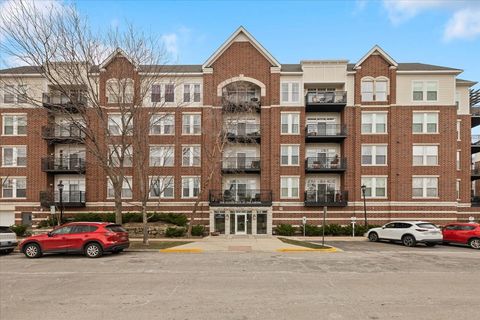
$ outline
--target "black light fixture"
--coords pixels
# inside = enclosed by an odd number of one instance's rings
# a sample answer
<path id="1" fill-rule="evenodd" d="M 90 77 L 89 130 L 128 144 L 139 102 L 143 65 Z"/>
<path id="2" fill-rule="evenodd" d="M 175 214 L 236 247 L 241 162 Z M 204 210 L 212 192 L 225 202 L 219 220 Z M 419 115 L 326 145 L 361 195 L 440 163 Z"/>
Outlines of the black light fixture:
<path id="1" fill-rule="evenodd" d="M 60 180 L 58 185 L 57 185 L 59 193 L 59 197 L 60 215 L 60 219 L 59 223 L 62 224 L 63 224 L 63 193 L 64 185 L 62 182 L 62 180 Z"/>
<path id="2" fill-rule="evenodd" d="M 365 184 L 364 183 L 361 187 L 362 194 L 363 198 L 364 210 L 364 221 L 365 227 L 368 227 L 367 215 L 366 204 L 366 197 L 365 192 L 366 194 L 366 188 L 367 188 Z"/>

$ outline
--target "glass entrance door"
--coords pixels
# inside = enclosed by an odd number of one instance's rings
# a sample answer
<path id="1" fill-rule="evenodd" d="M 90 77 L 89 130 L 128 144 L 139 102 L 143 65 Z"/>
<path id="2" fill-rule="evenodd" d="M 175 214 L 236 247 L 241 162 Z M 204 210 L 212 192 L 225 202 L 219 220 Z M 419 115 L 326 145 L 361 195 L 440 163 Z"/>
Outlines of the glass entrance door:
<path id="1" fill-rule="evenodd" d="M 239 235 L 243 235 L 246 234 L 246 214 L 244 213 L 236 213 L 236 217 L 235 219 L 236 221 L 235 234 Z"/>

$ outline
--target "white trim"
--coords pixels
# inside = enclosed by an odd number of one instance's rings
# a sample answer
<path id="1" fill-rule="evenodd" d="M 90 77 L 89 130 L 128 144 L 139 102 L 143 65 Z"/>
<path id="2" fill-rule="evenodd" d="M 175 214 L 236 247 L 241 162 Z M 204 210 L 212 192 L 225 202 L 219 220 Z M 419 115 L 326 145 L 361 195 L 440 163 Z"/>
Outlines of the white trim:
<path id="1" fill-rule="evenodd" d="M 217 59 L 234 41 L 236 37 L 242 33 L 246 36 L 248 40 L 272 65 L 277 67 L 281 67 L 281 65 L 262 45 L 242 26 L 240 26 L 218 49 L 214 52 L 202 66 L 202 69 L 205 69 L 211 66 Z"/>
<path id="2" fill-rule="evenodd" d="M 134 62 L 121 48 L 117 47 L 99 66 L 99 70 L 105 69 L 106 66 L 110 63 L 113 58 L 119 54 L 123 56 L 125 58 L 133 65 L 134 65 L 135 69 L 137 68 L 136 64 Z"/>
<path id="3" fill-rule="evenodd" d="M 240 81 L 244 81 L 253 83 L 260 87 L 261 91 L 261 95 L 262 97 L 266 96 L 266 86 L 260 81 L 256 79 L 250 77 L 246 77 L 242 75 L 238 75 L 240 76 L 230 78 L 225 80 L 218 84 L 217 89 L 217 96 L 221 98 L 223 94 L 222 91 L 225 86 L 232 83 Z"/>
<path id="4" fill-rule="evenodd" d="M 392 65 L 396 67 L 398 67 L 398 66 L 397 62 L 380 47 L 381 46 L 376 45 L 370 49 L 355 65 L 353 69 L 358 69 L 363 62 L 371 55 L 376 51 L 378 51 L 379 54 L 383 56 L 383 58 L 389 62 Z"/>
<path id="5" fill-rule="evenodd" d="M 406 70 L 398 71 L 397 69 L 397 74 L 442 74 L 459 74 L 463 72 L 465 70 L 458 69 L 454 69 L 456 70 Z"/>

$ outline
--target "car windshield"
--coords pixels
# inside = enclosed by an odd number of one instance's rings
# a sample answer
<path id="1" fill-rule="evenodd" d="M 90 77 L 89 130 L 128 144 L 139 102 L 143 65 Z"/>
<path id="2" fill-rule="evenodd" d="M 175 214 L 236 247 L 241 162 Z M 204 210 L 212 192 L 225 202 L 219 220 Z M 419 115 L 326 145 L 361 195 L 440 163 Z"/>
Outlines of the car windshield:
<path id="1" fill-rule="evenodd" d="M 105 227 L 107 228 L 106 229 L 111 231 L 114 232 L 126 232 L 126 230 L 122 227 L 119 225 L 109 225 Z"/>
<path id="2" fill-rule="evenodd" d="M 11 231 L 9 227 L 4 226 L 0 226 L 0 233 L 13 233 L 12 229 Z"/>
<path id="3" fill-rule="evenodd" d="M 434 225 L 430 223 L 420 223 L 418 224 L 417 225 L 417 226 L 422 228 L 429 229 L 436 229 L 438 228 Z"/>

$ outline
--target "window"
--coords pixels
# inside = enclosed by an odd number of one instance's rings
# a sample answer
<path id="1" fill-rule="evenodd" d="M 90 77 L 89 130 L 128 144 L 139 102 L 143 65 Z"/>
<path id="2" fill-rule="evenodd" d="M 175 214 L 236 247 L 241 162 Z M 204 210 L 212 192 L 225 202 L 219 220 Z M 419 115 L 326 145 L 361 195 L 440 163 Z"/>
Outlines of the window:
<path id="1" fill-rule="evenodd" d="M 282 145 L 281 148 L 281 164 L 282 166 L 286 166 L 299 165 L 299 146 L 297 145 Z"/>
<path id="2" fill-rule="evenodd" d="M 420 146 L 416 145 L 414 146 L 413 147 L 413 165 L 416 166 L 420 166 L 422 165 L 427 166 L 438 165 L 438 146 L 430 146 L 424 145 L 426 146 Z"/>
<path id="3" fill-rule="evenodd" d="M 387 133 L 387 113 L 378 113 L 362 112 L 361 119 L 362 124 L 361 125 L 361 129 L 363 134 L 374 133 Z"/>
<path id="4" fill-rule="evenodd" d="M 15 86 L 13 85 L 5 85 L 4 88 L 4 100 L 3 102 L 7 104 L 8 103 L 14 103 L 15 101 Z"/>
<path id="5" fill-rule="evenodd" d="M 374 101 L 374 80 L 372 79 L 365 79 L 361 81 L 361 93 L 362 101 L 369 102 Z"/>
<path id="6" fill-rule="evenodd" d="M 199 193 L 200 183 L 200 178 L 198 177 L 182 177 L 182 198 L 192 198 L 197 197 Z"/>
<path id="7" fill-rule="evenodd" d="M 456 168 L 457 170 L 461 170 L 461 150 L 457 150 L 456 155 Z"/>
<path id="8" fill-rule="evenodd" d="M 182 166 L 200 166 L 200 146 L 185 146 L 183 147 L 182 148 Z"/>
<path id="9" fill-rule="evenodd" d="M 165 102 L 174 102 L 175 100 L 175 88 L 174 84 L 166 84 L 165 87 Z"/>
<path id="10" fill-rule="evenodd" d="M 26 178 L 24 177 L 17 177 L 15 178 L 10 178 L 2 179 L 2 198 L 26 198 Z"/>
<path id="11" fill-rule="evenodd" d="M 3 118 L 3 135 L 26 135 L 27 117 L 26 115 L 4 115 Z"/>
<path id="12" fill-rule="evenodd" d="M 457 141 L 461 141 L 461 120 L 457 120 Z"/>
<path id="13" fill-rule="evenodd" d="M 121 197 L 124 198 L 132 198 L 132 177 L 130 176 L 125 176 L 122 184 Z M 115 193 L 112 181 L 108 178 L 107 189 L 107 197 L 109 198 L 113 198 L 115 197 Z"/>
<path id="14" fill-rule="evenodd" d="M 438 177 L 412 177 L 412 194 L 414 198 L 438 198 Z"/>
<path id="15" fill-rule="evenodd" d="M 461 180 L 456 180 L 456 186 L 457 200 L 460 200 L 461 194 L 460 195 Z"/>
<path id="16" fill-rule="evenodd" d="M 375 83 L 375 100 L 378 101 L 387 101 L 387 80 L 383 80 L 377 79 Z"/>
<path id="17" fill-rule="evenodd" d="M 201 101 L 200 86 L 200 84 L 184 84 L 183 99 L 184 102 L 194 102 L 196 103 Z M 193 92 L 193 97 L 192 95 Z"/>
<path id="18" fill-rule="evenodd" d="M 385 145 L 362 145 L 361 149 L 362 157 L 362 165 L 386 165 L 387 163 L 387 146 Z"/>
<path id="19" fill-rule="evenodd" d="M 281 113 L 281 133 L 284 134 L 299 134 L 299 122 L 300 114 L 298 113 Z"/>
<path id="20" fill-rule="evenodd" d="M 362 185 L 366 185 L 365 193 L 365 197 L 368 198 L 386 198 L 386 194 L 387 188 L 386 186 L 387 182 L 387 178 L 385 177 L 362 177 L 361 180 Z"/>
<path id="21" fill-rule="evenodd" d="M 113 78 L 106 81 L 106 89 L 107 103 L 132 103 L 134 94 L 134 83 L 132 79 L 127 78 L 118 80 L 118 79 Z"/>
<path id="22" fill-rule="evenodd" d="M 413 112 L 413 123 L 412 125 L 413 133 L 438 133 L 438 112 Z"/>
<path id="23" fill-rule="evenodd" d="M 17 146 L 13 147 L 3 147 L 2 150 L 2 166 L 5 167 L 25 167 L 26 165 L 26 146 Z"/>
<path id="24" fill-rule="evenodd" d="M 123 167 L 132 167 L 133 161 L 133 155 L 132 146 L 113 145 L 109 145 L 109 164 L 115 167 L 119 167 L 122 163 L 122 158 L 123 160 Z"/>
<path id="25" fill-rule="evenodd" d="M 154 177 L 150 177 L 150 197 L 170 198 L 174 198 L 174 177 L 172 176 L 158 176 Z"/>
<path id="26" fill-rule="evenodd" d="M 300 86 L 299 82 L 282 82 L 281 85 L 281 102 L 284 103 L 296 103 L 300 102 Z"/>
<path id="27" fill-rule="evenodd" d="M 120 135 L 132 135 L 133 131 L 133 119 L 129 112 L 125 114 L 108 114 L 108 131 L 109 135 L 115 136 Z"/>
<path id="28" fill-rule="evenodd" d="M 66 226 L 64 227 L 63 227 L 56 229 L 51 232 L 52 234 L 57 235 L 70 234 L 72 230 L 75 226 Z"/>
<path id="29" fill-rule="evenodd" d="M 166 145 L 162 145 L 164 146 L 150 146 L 150 153 L 149 160 L 150 166 L 157 166 L 170 167 L 174 165 L 174 146 Z"/>
<path id="30" fill-rule="evenodd" d="M 297 177 L 281 177 L 281 198 L 298 198 L 299 196 L 299 178 Z"/>
<path id="31" fill-rule="evenodd" d="M 184 114 L 182 120 L 183 120 L 182 131 L 183 134 L 192 135 L 197 135 L 201 133 L 201 115 L 199 114 Z"/>
<path id="32" fill-rule="evenodd" d="M 412 97 L 413 101 L 437 101 L 438 89 L 438 82 L 436 81 L 413 81 L 412 86 Z"/>
<path id="33" fill-rule="evenodd" d="M 162 101 L 161 96 L 161 85 L 159 84 L 153 84 L 151 90 L 151 102 L 157 103 Z"/>
<path id="34" fill-rule="evenodd" d="M 150 134 L 153 135 L 173 135 L 175 130 L 175 115 L 173 114 L 155 114 L 151 116 L 150 123 Z"/>

